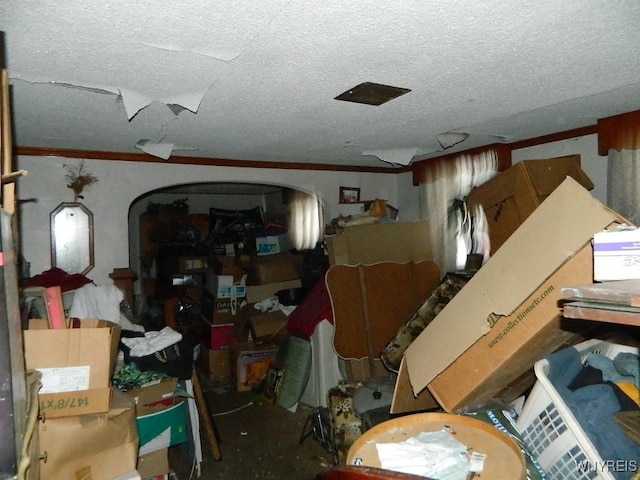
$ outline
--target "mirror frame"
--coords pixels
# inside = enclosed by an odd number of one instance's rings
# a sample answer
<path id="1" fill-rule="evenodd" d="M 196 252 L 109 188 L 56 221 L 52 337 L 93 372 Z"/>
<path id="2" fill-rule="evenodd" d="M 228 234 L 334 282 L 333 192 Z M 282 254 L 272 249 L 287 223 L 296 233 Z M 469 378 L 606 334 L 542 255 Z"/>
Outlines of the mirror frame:
<path id="1" fill-rule="evenodd" d="M 81 203 L 73 202 L 63 202 L 56 207 L 50 214 L 51 263 L 52 267 L 59 268 L 70 274 L 80 274 L 84 275 L 94 268 L 95 264 L 94 257 L 94 240 L 93 213 Z M 70 271 L 68 266 L 63 264 L 58 258 L 56 237 L 61 233 L 55 230 L 69 227 L 60 225 L 59 216 L 61 214 L 67 215 L 75 211 L 82 212 L 86 217 L 88 222 L 87 227 L 86 237 L 74 240 L 87 243 L 82 247 L 86 247 L 88 257 L 78 259 L 80 263 L 84 268 L 80 271 Z"/>

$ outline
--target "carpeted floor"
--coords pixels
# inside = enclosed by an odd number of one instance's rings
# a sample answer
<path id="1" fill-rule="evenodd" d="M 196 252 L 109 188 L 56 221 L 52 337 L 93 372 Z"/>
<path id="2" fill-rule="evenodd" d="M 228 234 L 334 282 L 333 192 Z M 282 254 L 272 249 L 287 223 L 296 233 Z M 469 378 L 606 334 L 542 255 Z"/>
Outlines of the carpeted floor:
<path id="1" fill-rule="evenodd" d="M 203 456 L 199 478 L 186 444 L 171 447 L 169 451 L 169 464 L 177 480 L 185 480 L 197 478 L 223 480 L 276 479 L 313 480 L 316 474 L 329 468 L 333 463 L 333 455 L 327 451 L 311 435 L 300 443 L 306 421 L 313 408 L 299 403 L 295 412 L 268 403 L 260 393 L 248 392 L 237 392 L 229 385 L 214 385 L 206 379 L 206 375 L 200 375 L 202 388 L 207 399 L 218 436 L 222 460 L 215 460 L 203 428 L 201 433 Z"/>

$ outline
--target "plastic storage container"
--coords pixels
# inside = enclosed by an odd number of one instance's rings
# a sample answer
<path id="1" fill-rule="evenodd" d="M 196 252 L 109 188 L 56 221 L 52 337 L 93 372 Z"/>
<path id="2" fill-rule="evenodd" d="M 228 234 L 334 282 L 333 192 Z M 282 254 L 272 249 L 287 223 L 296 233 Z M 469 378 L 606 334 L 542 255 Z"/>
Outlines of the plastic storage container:
<path id="1" fill-rule="evenodd" d="M 597 450 L 548 378 L 549 363 L 545 358 L 536 362 L 534 369 L 537 381 L 526 401 L 521 414 L 517 420 L 516 425 L 524 441 L 551 479 L 576 480 L 614 480 L 614 476 L 603 468 L 604 462 Z M 575 346 L 583 362 L 589 353 L 598 353 L 612 359 L 620 352 L 630 352 L 638 354 L 638 348 L 616 344 L 596 339 L 587 341 Z M 580 469 L 581 464 L 584 468 Z"/>

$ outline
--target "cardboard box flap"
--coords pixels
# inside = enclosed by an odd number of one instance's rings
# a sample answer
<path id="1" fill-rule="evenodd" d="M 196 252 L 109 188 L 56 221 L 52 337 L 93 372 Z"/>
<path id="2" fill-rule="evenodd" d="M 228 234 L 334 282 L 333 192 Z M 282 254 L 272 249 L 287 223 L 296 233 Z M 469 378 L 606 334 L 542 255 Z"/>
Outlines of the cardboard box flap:
<path id="1" fill-rule="evenodd" d="M 178 378 L 174 377 L 168 377 L 160 380 L 152 381 L 139 387 L 132 389 L 126 393 L 132 398 L 136 406 L 136 412 L 137 416 L 141 416 L 161 411 L 167 408 L 167 403 L 162 403 L 174 398 L 178 384 Z"/>
<path id="2" fill-rule="evenodd" d="M 594 233 L 605 228 L 620 217 L 591 196 L 589 192 L 571 177 L 567 177 L 562 183 L 529 217 L 482 268 L 472 278 L 406 350 L 407 365 L 411 386 L 416 395 L 478 339 L 489 332 L 494 316 L 508 315 L 561 265 L 590 241 Z M 474 314 L 469 316 L 468 305 L 474 305 Z"/>
<path id="3" fill-rule="evenodd" d="M 402 358 L 396 379 L 390 412 L 392 414 L 423 411 L 430 410 L 439 409 L 440 405 L 427 388 L 418 395 L 414 397 L 407 370 L 406 361 L 406 357 Z"/>
<path id="4" fill-rule="evenodd" d="M 334 265 L 327 272 L 325 279 L 333 311 L 335 328 L 334 343 L 335 350 L 340 357 L 355 359 L 377 357 L 402 324 L 408 319 L 440 282 L 440 269 L 434 262 L 428 261 L 402 263 L 382 262 L 369 265 Z"/>

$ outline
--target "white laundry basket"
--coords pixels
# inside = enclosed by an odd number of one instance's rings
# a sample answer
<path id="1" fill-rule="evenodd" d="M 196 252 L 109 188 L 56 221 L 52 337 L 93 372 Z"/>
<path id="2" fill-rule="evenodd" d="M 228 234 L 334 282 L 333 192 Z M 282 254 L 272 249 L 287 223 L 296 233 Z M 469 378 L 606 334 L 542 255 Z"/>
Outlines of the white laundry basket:
<path id="1" fill-rule="evenodd" d="M 526 401 L 521 414 L 518 419 L 516 425 L 524 441 L 550 478 L 556 480 L 614 480 L 614 476 L 603 467 L 605 464 L 599 453 L 557 391 L 548 379 L 549 363 L 545 358 L 536 362 L 534 369 L 537 381 Z M 589 353 L 598 353 L 612 359 L 620 352 L 630 352 L 638 354 L 638 349 L 629 346 L 616 344 L 600 340 L 590 340 L 575 346 L 583 362 Z"/>

